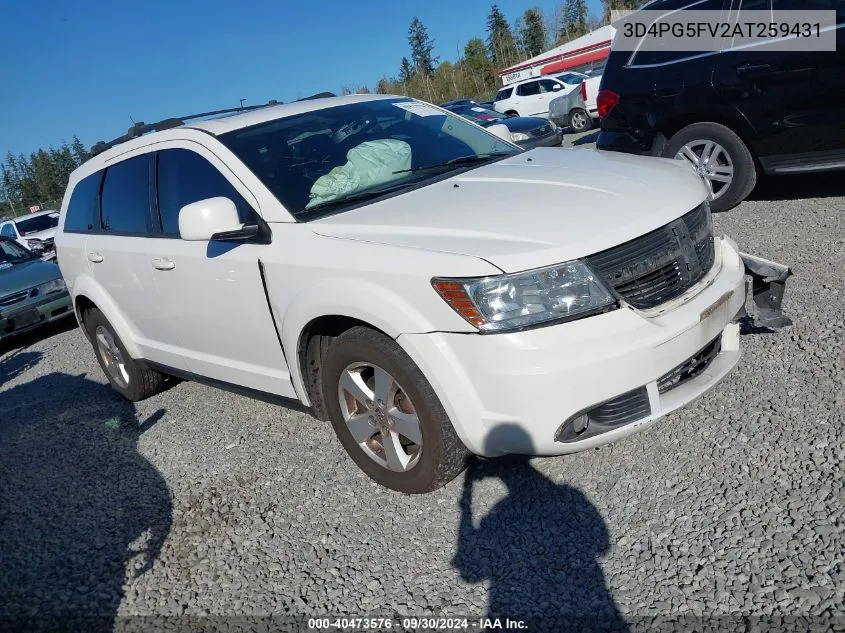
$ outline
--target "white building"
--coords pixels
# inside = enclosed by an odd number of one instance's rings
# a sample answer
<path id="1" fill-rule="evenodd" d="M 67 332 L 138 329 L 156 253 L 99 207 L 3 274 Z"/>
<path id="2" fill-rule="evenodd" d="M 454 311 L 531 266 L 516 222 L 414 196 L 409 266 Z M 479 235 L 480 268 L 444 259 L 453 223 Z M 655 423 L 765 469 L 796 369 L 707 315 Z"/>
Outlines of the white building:
<path id="1" fill-rule="evenodd" d="M 610 52 L 612 39 L 615 34 L 615 28 L 610 24 L 518 64 L 502 70 L 499 73 L 504 85 L 528 78 L 548 74 L 557 74 L 568 70 L 581 71 L 590 69 L 603 64 Z"/>

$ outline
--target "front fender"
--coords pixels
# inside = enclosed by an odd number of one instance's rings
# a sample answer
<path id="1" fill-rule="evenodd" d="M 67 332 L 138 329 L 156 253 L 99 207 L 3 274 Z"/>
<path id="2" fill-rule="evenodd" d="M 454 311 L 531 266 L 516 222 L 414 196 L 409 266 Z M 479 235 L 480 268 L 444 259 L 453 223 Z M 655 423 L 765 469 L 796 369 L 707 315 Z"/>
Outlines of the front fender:
<path id="1" fill-rule="evenodd" d="M 359 320 L 380 330 L 394 339 L 404 333 L 420 333 L 446 329 L 453 331 L 476 331 L 469 324 L 451 310 L 444 302 L 434 314 L 437 319 L 428 318 L 420 308 L 431 305 L 425 300 L 412 302 L 383 286 L 370 281 L 355 277 L 329 279 L 317 282 L 295 296 L 284 311 L 275 299 L 283 295 L 285 289 L 279 288 L 281 295 L 273 291 L 272 273 L 268 278 L 268 292 L 272 309 L 277 316 L 282 343 L 290 369 L 291 379 L 298 396 L 304 403 L 309 404 L 297 353 L 303 331 L 310 322 L 317 318 L 327 316 L 342 316 Z M 426 289 L 437 302 L 442 301 L 431 289 Z"/>
<path id="2" fill-rule="evenodd" d="M 72 288 L 72 294 L 74 305 L 74 310 L 81 327 L 81 315 L 77 310 L 77 302 L 80 297 L 84 297 L 91 301 L 103 314 L 111 325 L 131 357 L 136 359 L 143 357 L 137 345 L 138 333 L 123 313 L 111 299 L 107 292 L 90 275 L 84 274 L 75 279 Z"/>

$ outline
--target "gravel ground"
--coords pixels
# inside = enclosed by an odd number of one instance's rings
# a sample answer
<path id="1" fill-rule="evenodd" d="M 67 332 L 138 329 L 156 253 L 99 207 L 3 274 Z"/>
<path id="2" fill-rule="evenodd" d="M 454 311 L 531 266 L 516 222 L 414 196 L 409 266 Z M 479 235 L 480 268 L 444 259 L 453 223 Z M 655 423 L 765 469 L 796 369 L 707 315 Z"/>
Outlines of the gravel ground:
<path id="1" fill-rule="evenodd" d="M 741 364 L 719 388 L 645 432 L 601 449 L 567 457 L 480 462 L 444 489 L 425 496 L 408 497 L 379 488 L 354 467 L 327 426 L 304 414 L 186 382 L 133 407 L 110 390 L 83 335 L 70 324 L 0 349 L 0 617 L 67 614 L 101 615 L 108 630 L 115 615 L 457 615 L 548 616 L 531 622 L 532 630 L 561 630 L 578 615 L 585 630 L 602 626 L 645 630 L 651 616 L 684 616 L 682 629 L 727 628 L 732 616 L 778 616 L 803 631 L 809 622 L 845 627 L 845 582 L 845 524 L 842 467 L 845 456 L 845 295 L 845 187 L 840 176 L 764 183 L 752 200 L 715 219 L 717 231 L 731 235 L 743 249 L 794 266 L 785 306 L 796 325 L 779 333 L 745 335 Z M 119 619 L 118 629 L 139 621 Z M 169 620 L 183 626 L 198 619 Z"/>

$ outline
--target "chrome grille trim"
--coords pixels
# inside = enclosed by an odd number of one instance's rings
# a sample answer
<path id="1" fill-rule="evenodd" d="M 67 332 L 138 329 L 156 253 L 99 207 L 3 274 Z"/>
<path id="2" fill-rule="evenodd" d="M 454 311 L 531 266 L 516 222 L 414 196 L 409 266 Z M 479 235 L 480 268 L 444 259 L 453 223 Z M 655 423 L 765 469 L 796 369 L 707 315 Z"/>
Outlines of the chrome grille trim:
<path id="1" fill-rule="evenodd" d="M 653 308 L 681 295 L 703 278 L 711 269 L 715 261 L 715 248 L 712 233 L 712 222 L 709 206 L 704 203 L 681 218 L 633 240 L 586 258 L 586 262 L 603 278 L 617 294 L 635 308 L 644 309 Z"/>

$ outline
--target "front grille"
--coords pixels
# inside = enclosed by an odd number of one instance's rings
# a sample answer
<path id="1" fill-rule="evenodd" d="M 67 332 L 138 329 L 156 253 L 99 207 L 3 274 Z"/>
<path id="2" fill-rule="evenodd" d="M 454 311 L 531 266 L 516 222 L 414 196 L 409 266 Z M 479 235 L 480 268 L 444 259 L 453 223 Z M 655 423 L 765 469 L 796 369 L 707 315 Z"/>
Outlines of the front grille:
<path id="1" fill-rule="evenodd" d="M 657 383 L 659 393 L 666 393 L 686 382 L 695 378 L 701 374 L 712 362 L 717 357 L 721 350 L 721 336 L 715 339 L 693 356 L 658 379 Z"/>
<path id="2" fill-rule="evenodd" d="M 551 126 L 548 124 L 544 125 L 544 126 L 530 131 L 530 135 L 537 137 L 545 135 L 551 132 Z"/>
<path id="3" fill-rule="evenodd" d="M 14 305 L 23 301 L 33 292 L 37 295 L 37 289 L 32 289 L 18 292 L 1 297 L 0 298 L 0 308 L 3 308 Z"/>
<path id="4" fill-rule="evenodd" d="M 681 295 L 705 276 L 712 267 L 715 260 L 715 252 L 710 211 L 708 204 L 703 204 L 679 219 L 638 238 L 586 258 L 588 262 L 605 281 L 626 301 L 635 308 L 644 309 L 652 308 Z"/>

